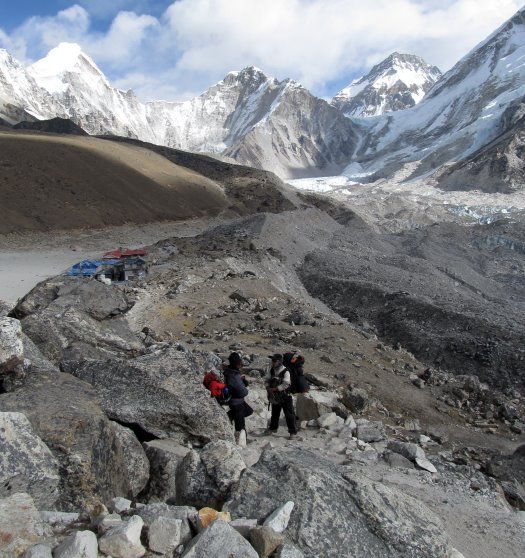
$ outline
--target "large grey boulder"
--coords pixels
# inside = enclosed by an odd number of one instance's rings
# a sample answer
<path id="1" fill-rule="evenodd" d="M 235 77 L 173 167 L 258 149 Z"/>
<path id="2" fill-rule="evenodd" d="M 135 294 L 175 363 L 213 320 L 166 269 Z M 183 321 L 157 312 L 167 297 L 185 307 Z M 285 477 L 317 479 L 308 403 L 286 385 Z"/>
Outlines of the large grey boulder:
<path id="1" fill-rule="evenodd" d="M 23 349 L 21 323 L 16 319 L 5 317 L 0 317 L 0 367 L 13 360 L 19 360 L 23 359 Z"/>
<path id="2" fill-rule="evenodd" d="M 295 506 L 285 535 L 308 557 L 330 558 L 334 556 L 366 556 L 372 558 L 408 557 L 413 558 L 445 558 L 450 548 L 438 519 L 425 505 L 398 491 L 373 482 L 360 475 L 353 475 L 351 468 L 341 468 L 313 453 L 295 448 L 275 449 L 267 448 L 256 465 L 245 471 L 225 507 L 235 517 L 253 517 L 262 522 L 280 505 L 293 500 Z M 381 525 L 381 517 L 385 518 L 386 525 Z"/>
<path id="3" fill-rule="evenodd" d="M 52 534 L 41 518 L 39 513 L 35 506 L 31 496 L 25 493 L 17 493 L 5 499 L 0 499 L 0 556 L 8 558 L 15 558 L 23 555 L 25 551 Z"/>
<path id="4" fill-rule="evenodd" d="M 31 495 L 38 508 L 52 508 L 58 497 L 59 475 L 59 464 L 49 449 L 35 433 L 30 423 L 24 414 L 12 412 L 0 412 L 0 497 L 5 497 L 17 492 L 24 492 Z"/>
<path id="5" fill-rule="evenodd" d="M 143 519 L 146 529 L 149 529 L 154 522 L 161 518 L 172 520 L 181 520 L 180 533 L 180 542 L 183 544 L 187 543 L 192 537 L 191 523 L 196 523 L 198 511 L 194 508 L 189 506 L 174 506 L 162 503 L 155 503 L 138 507 L 134 510 L 134 514 L 139 516 Z"/>
<path id="6" fill-rule="evenodd" d="M 175 440 L 167 439 L 161 439 L 142 443 L 146 456 L 150 463 L 150 478 L 145 490 L 142 492 L 141 497 L 144 501 L 153 502 L 164 502 L 170 499 L 176 500 L 176 478 L 178 465 L 190 450 L 188 447 L 180 444 Z"/>
<path id="7" fill-rule="evenodd" d="M 122 423 L 139 425 L 142 429 L 156 437 L 178 439 L 179 441 L 196 440 L 207 442 L 218 439 L 232 440 L 233 433 L 225 412 L 209 394 L 202 384 L 202 374 L 193 355 L 188 351 L 171 346 L 137 358 L 126 360 L 119 359 L 68 361 L 63 363 L 64 370 L 91 384 L 99 396 L 104 410 L 109 417 Z"/>
<path id="8" fill-rule="evenodd" d="M 113 430 L 115 438 L 115 444 L 114 449 L 116 459 L 121 461 L 126 470 L 122 474 L 122 491 L 119 493 L 128 498 L 133 498 L 139 494 L 145 487 L 149 479 L 150 471 L 150 464 L 145 452 L 141 444 L 132 430 L 123 426 L 118 423 L 111 421 L 111 426 Z"/>
<path id="9" fill-rule="evenodd" d="M 231 486 L 238 481 L 246 466 L 239 449 L 233 444 L 222 440 L 207 444 L 200 453 L 194 450 L 188 453 L 179 466 L 177 472 L 177 502 L 181 504 L 215 508 L 219 507 L 227 497 Z"/>
<path id="10" fill-rule="evenodd" d="M 388 450 L 401 455 L 412 462 L 415 463 L 417 459 L 425 459 L 425 453 L 423 449 L 416 444 L 408 442 L 404 442 L 395 440 L 390 440 L 387 446 Z"/>
<path id="11" fill-rule="evenodd" d="M 35 432 L 51 451 L 60 464 L 59 497 L 55 505 L 63 511 L 74 511 L 88 507 L 101 499 L 107 501 L 115 496 L 127 493 L 136 481 L 128 476 L 132 474 L 126 462 L 128 451 L 123 450 L 122 437 L 117 435 L 115 426 L 107 418 L 100 407 L 98 399 L 92 387 L 72 376 L 55 371 L 32 369 L 23 387 L 13 392 L 0 394 L 0 412 L 21 412 L 26 415 Z"/>
<path id="12" fill-rule="evenodd" d="M 233 528 L 227 523 L 221 520 L 217 520 L 195 537 L 183 554 L 183 558 L 259 558 L 257 553 L 253 547 Z"/>

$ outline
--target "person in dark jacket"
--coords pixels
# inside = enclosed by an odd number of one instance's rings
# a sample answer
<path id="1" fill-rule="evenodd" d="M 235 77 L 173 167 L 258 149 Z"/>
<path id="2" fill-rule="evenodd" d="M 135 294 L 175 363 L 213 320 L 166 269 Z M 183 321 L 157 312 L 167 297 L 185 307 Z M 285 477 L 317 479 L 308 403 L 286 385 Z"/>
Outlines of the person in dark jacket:
<path id="1" fill-rule="evenodd" d="M 228 366 L 224 369 L 224 380 L 231 393 L 231 398 L 229 404 L 230 410 L 228 413 L 230 420 L 234 423 L 235 431 L 235 436 L 238 446 L 246 446 L 246 435 L 245 418 L 253 414 L 253 410 L 245 401 L 245 397 L 248 395 L 247 382 L 240 372 L 243 366 L 242 358 L 235 352 L 230 354 Z"/>
<path id="2" fill-rule="evenodd" d="M 267 380 L 267 390 L 269 401 L 271 404 L 271 418 L 269 426 L 265 433 L 268 435 L 277 432 L 281 413 L 283 410 L 290 438 L 294 438 L 297 434 L 296 418 L 291 390 L 291 377 L 290 372 L 283 364 L 283 355 L 276 354 L 271 357 L 272 363 L 269 372 L 269 376 Z"/>

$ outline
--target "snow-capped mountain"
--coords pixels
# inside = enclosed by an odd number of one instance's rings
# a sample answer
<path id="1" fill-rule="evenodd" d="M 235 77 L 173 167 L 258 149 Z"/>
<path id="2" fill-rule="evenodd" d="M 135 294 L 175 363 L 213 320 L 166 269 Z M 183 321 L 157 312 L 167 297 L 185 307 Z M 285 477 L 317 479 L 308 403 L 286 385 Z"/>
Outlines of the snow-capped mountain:
<path id="1" fill-rule="evenodd" d="M 0 58 L 0 99 L 5 98 L 0 116 L 13 123 L 29 118 L 50 118 L 57 116 L 69 118 L 91 134 L 111 134 L 136 138 L 149 142 L 192 151 L 224 154 L 246 164 L 272 170 L 283 177 L 300 176 L 309 169 L 313 174 L 341 172 L 355 148 L 356 134 L 353 123 L 324 101 L 316 98 L 298 84 L 290 80 L 280 82 L 252 66 L 238 72 L 231 72 L 225 78 L 196 98 L 183 102 L 156 101 L 142 104 L 131 91 L 124 92 L 113 87 L 91 58 L 77 44 L 63 43 L 50 51 L 46 57 L 25 69 L 4 52 L 5 62 Z"/>
<path id="2" fill-rule="evenodd" d="M 336 94 L 330 103 L 349 117 L 363 117 L 376 116 L 408 108 L 418 104 L 427 92 L 442 75 L 439 69 L 426 63 L 422 58 L 409 54 L 402 54 L 395 52 L 382 62 L 373 67 L 367 75 L 356 80 Z"/>
<path id="3" fill-rule="evenodd" d="M 504 134 L 512 133 L 512 127 L 518 125 L 508 116 L 507 109 L 522 102 L 525 96 L 525 7 L 461 60 L 435 84 L 419 104 L 408 110 L 389 114 L 374 121 L 344 174 L 352 180 L 361 181 L 371 181 L 382 178 L 397 179 L 419 178 L 436 174 L 443 166 L 465 161 Z M 478 186 L 484 188 L 482 180 Z"/>

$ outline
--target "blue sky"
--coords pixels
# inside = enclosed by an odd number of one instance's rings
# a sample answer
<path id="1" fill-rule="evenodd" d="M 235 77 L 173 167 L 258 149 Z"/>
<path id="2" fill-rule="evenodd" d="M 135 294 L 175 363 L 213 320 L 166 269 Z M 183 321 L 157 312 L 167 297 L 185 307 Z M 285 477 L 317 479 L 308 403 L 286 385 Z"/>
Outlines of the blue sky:
<path id="1" fill-rule="evenodd" d="M 180 0 L 0 0 L 0 45 L 25 64 L 38 60 L 61 41 L 76 42 L 90 55 L 117 87 L 134 89 L 141 99 L 184 99 L 199 93 L 230 71 L 254 64 L 279 79 L 290 77 L 299 81 L 318 95 L 328 97 L 394 51 L 409 52 L 421 56 L 446 71 L 460 58 L 524 5 L 522 0 Z"/>

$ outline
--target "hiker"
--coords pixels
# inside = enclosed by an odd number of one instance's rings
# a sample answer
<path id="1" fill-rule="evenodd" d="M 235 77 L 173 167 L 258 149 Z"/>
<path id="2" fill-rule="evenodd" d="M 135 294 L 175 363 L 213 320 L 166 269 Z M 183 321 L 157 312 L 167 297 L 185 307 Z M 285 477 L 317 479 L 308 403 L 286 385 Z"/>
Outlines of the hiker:
<path id="1" fill-rule="evenodd" d="M 285 353 L 283 357 L 283 365 L 290 371 L 291 381 L 291 394 L 303 394 L 308 393 L 310 389 L 310 385 L 304 373 L 304 366 L 305 360 L 303 356 L 294 352 L 289 353 Z"/>
<path id="2" fill-rule="evenodd" d="M 228 365 L 224 370 L 224 381 L 230 393 L 231 398 L 228 404 L 230 408 L 228 415 L 230 421 L 234 423 L 236 443 L 240 446 L 245 448 L 247 441 L 245 422 L 245 418 L 253 414 L 253 409 L 246 403 L 244 398 L 248 395 L 247 382 L 244 376 L 241 376 L 240 371 L 243 366 L 242 358 L 237 352 L 232 352 L 228 359 Z"/>
<path id="3" fill-rule="evenodd" d="M 283 410 L 290 438 L 294 438 L 297 434 L 297 430 L 295 413 L 291 389 L 291 377 L 290 372 L 283 364 L 283 355 L 276 354 L 270 357 L 272 363 L 269 372 L 267 387 L 268 398 L 271 405 L 271 418 L 269 426 L 265 432 L 266 436 L 278 432 L 280 415 Z"/>

